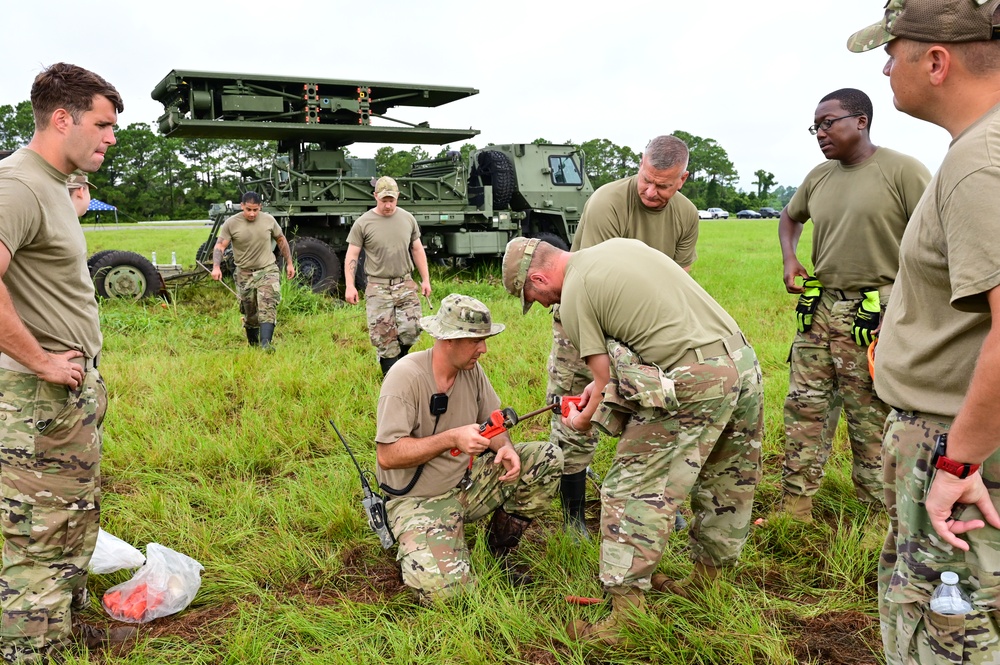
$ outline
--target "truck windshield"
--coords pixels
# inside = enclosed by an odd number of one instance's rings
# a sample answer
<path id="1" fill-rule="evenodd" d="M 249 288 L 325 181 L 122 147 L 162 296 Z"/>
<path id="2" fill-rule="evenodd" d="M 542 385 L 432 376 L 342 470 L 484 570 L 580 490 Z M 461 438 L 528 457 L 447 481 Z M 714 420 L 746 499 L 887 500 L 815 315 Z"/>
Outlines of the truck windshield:
<path id="1" fill-rule="evenodd" d="M 551 169 L 553 184 L 561 186 L 575 186 L 582 185 L 582 178 L 577 166 L 572 157 L 566 155 L 564 156 L 549 156 L 549 165 Z"/>

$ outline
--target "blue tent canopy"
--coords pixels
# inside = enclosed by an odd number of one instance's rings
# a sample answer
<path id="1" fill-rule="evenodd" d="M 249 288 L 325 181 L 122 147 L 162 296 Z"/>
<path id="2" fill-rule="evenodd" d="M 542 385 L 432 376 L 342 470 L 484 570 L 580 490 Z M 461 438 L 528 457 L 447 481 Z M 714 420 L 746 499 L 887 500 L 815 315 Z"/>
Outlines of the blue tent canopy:
<path id="1" fill-rule="evenodd" d="M 116 207 L 94 198 L 92 198 L 88 207 L 88 212 L 93 211 L 97 213 L 108 211 L 113 211 L 114 213 L 116 223 L 118 222 L 117 213 L 117 209 Z"/>

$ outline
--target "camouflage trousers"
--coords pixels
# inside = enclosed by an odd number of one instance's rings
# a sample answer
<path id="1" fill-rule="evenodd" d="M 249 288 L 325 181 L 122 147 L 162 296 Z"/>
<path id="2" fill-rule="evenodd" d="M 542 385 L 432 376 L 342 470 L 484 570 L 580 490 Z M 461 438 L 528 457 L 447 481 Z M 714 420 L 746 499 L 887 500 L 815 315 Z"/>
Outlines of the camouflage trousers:
<path id="1" fill-rule="evenodd" d="M 465 525 L 492 514 L 499 506 L 509 513 L 528 518 L 537 517 L 549 506 L 557 491 L 562 471 L 563 458 L 560 449 L 547 442 L 514 444 L 521 461 L 520 477 L 515 481 L 500 482 L 503 466 L 494 464 L 495 456 L 490 454 L 476 458 L 472 470 L 470 490 L 462 490 L 456 487 L 441 495 L 433 497 L 394 497 L 388 503 L 387 511 L 391 528 L 398 541 L 397 560 L 401 566 L 404 583 L 416 591 L 421 604 L 456 596 L 473 581 L 464 530 Z"/>
<path id="2" fill-rule="evenodd" d="M 561 322 L 558 304 L 552 307 L 553 323 L 553 343 L 548 361 L 548 378 L 547 393 L 550 399 L 567 395 L 580 395 L 593 378 L 591 372 L 566 334 Z M 562 449 L 565 457 L 564 474 L 569 475 L 585 470 L 593 459 L 599 437 L 596 429 L 581 433 L 568 428 L 562 422 L 559 411 L 552 413 L 551 422 L 550 441 Z"/>
<path id="3" fill-rule="evenodd" d="M 888 664 L 1000 663 L 1000 633 L 996 614 L 1000 607 L 1000 531 L 988 525 L 959 536 L 970 544 L 969 552 L 958 550 L 943 542 L 932 529 L 923 502 L 933 477 L 929 471 L 936 435 L 948 431 L 952 423 L 938 416 L 891 410 L 886 426 L 884 439 L 885 501 L 890 519 L 890 529 L 879 561 L 878 574 L 878 594 L 881 631 Z M 965 615 L 941 615 L 929 609 L 929 600 L 943 571 L 953 571 L 960 577 L 959 585 L 972 601 L 974 611 Z M 994 505 L 1000 505 L 1000 453 L 995 453 L 983 463 L 982 471 Z M 957 520 L 982 519 L 982 515 L 976 506 L 964 505 L 954 513 Z"/>
<path id="4" fill-rule="evenodd" d="M 277 309 L 281 300 L 280 281 L 280 272 L 277 265 L 272 265 L 256 271 L 242 270 L 236 270 L 235 281 L 240 302 L 240 310 L 243 315 L 245 328 L 259 328 L 262 323 L 276 324 Z"/>
<path id="5" fill-rule="evenodd" d="M 0 369 L 0 487 L 3 493 L 2 531 L 4 538 L 0 584 L 0 656 L 10 662 L 43 663 L 43 655 L 65 648 L 69 643 L 73 611 L 85 608 L 87 567 L 95 546 L 99 529 L 100 471 L 103 420 L 107 406 L 107 392 L 97 370 L 86 371 L 82 386 L 77 390 L 42 381 L 36 375 Z"/>
<path id="6" fill-rule="evenodd" d="M 852 478 L 857 496 L 863 502 L 877 504 L 882 502 L 882 430 L 889 407 L 876 396 L 868 368 L 866 348 L 858 346 L 851 337 L 851 329 L 860 300 L 839 300 L 825 291 L 808 332 L 796 334 L 790 353 L 790 384 L 784 407 L 786 437 L 782 481 L 785 494 L 812 496 L 817 492 L 824 474 L 824 467 L 831 453 L 836 422 L 830 418 L 840 399 L 845 417 L 853 456 Z"/>
<path id="7" fill-rule="evenodd" d="M 678 366 L 665 375 L 674 381 L 679 410 L 643 409 L 629 418 L 602 488 L 600 580 L 605 587 L 636 587 L 646 590 L 665 549 L 678 506 L 690 495 L 693 519 L 688 533 L 692 560 L 717 567 L 735 564 L 748 535 L 755 490 L 761 476 L 761 433 L 763 422 L 763 392 L 761 372 L 753 348 L 746 346 L 727 355 L 706 359 L 699 364 Z"/>
<path id="8" fill-rule="evenodd" d="M 368 283 L 365 290 L 367 320 L 370 339 L 380 358 L 395 358 L 401 354 L 400 345 L 413 346 L 419 338 L 420 330 L 419 322 L 422 313 L 418 293 L 418 286 L 412 279 L 408 278 L 399 283 L 391 285 Z"/>

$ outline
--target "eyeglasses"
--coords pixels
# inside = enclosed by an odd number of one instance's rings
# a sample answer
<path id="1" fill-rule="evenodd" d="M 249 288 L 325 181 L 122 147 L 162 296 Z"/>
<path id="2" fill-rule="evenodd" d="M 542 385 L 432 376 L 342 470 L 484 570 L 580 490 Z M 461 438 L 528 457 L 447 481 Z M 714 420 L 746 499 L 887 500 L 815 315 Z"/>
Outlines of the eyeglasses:
<path id="1" fill-rule="evenodd" d="M 820 129 L 827 131 L 832 127 L 834 122 L 847 118 L 856 117 L 864 115 L 863 113 L 855 113 L 835 118 L 826 119 L 819 123 L 813 125 L 808 128 L 809 134 L 816 135 Z"/>

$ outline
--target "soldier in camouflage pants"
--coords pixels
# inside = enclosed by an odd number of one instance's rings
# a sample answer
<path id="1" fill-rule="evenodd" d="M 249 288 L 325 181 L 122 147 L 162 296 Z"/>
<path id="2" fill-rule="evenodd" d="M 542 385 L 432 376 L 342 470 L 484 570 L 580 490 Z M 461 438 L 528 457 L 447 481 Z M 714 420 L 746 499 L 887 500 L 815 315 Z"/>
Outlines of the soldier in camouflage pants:
<path id="1" fill-rule="evenodd" d="M 467 491 L 456 487 L 444 494 L 432 497 L 394 498 L 387 503 L 391 529 L 398 539 L 397 559 L 401 566 L 404 583 L 415 591 L 419 601 L 424 604 L 457 596 L 472 583 L 468 548 L 465 541 L 465 525 L 491 515 L 499 508 L 508 513 L 532 519 L 543 513 L 550 503 L 562 474 L 562 456 L 559 449 L 546 442 L 514 444 L 521 461 L 521 473 L 516 483 L 500 482 L 503 467 L 494 463 L 493 455 L 482 455 L 474 462 L 471 474 L 472 485 Z"/>
<path id="2" fill-rule="evenodd" d="M 553 324 L 553 343 L 548 361 L 548 371 L 549 377 L 548 388 L 550 401 L 566 395 L 580 395 L 593 378 L 589 370 L 563 329 L 559 315 L 559 306 L 552 306 Z M 551 429 L 550 440 L 563 450 L 565 461 L 564 476 L 574 476 L 587 469 L 594 456 L 599 437 L 596 429 L 583 433 L 568 429 L 562 422 L 561 416 L 558 412 L 554 412 L 551 419 Z"/>
<path id="3" fill-rule="evenodd" d="M 3 612 L 1 656 L 10 661 L 32 662 L 30 654 L 54 652 L 70 645 L 72 610 L 86 608 L 87 565 L 95 547 L 99 524 L 101 428 L 107 405 L 106 387 L 96 369 L 88 370 L 78 391 L 43 381 L 31 373 L 0 369 L 0 420 L 5 425 L 0 450 L 0 483 L 4 492 L 5 512 L 3 561 L 6 575 L 0 580 L 0 602 Z"/>
<path id="4" fill-rule="evenodd" d="M 868 504 L 880 506 L 883 498 L 882 463 L 882 429 L 889 407 L 876 396 L 869 371 L 866 350 L 852 339 L 851 331 L 860 299 L 840 299 L 834 292 L 824 290 L 809 331 L 796 333 L 790 352 L 790 385 L 784 408 L 786 435 L 782 483 L 786 494 L 811 497 L 818 491 L 832 447 L 834 422 L 828 432 L 828 417 L 838 396 L 842 399 L 853 456 L 852 478 L 858 498 Z M 889 297 L 881 298 L 883 315 Z"/>
<path id="5" fill-rule="evenodd" d="M 240 303 L 240 310 L 244 318 L 244 327 L 249 328 L 259 328 L 263 323 L 276 324 L 277 309 L 281 300 L 280 281 L 280 273 L 277 265 L 272 265 L 255 271 L 238 269 L 235 274 L 235 282 Z"/>
<path id="6" fill-rule="evenodd" d="M 410 277 L 395 283 L 383 283 L 376 278 L 370 278 L 365 290 L 365 302 L 369 335 L 372 343 L 376 348 L 379 358 L 396 358 L 405 354 L 417 341 L 421 330 L 419 323 L 422 314 L 418 286 Z"/>

